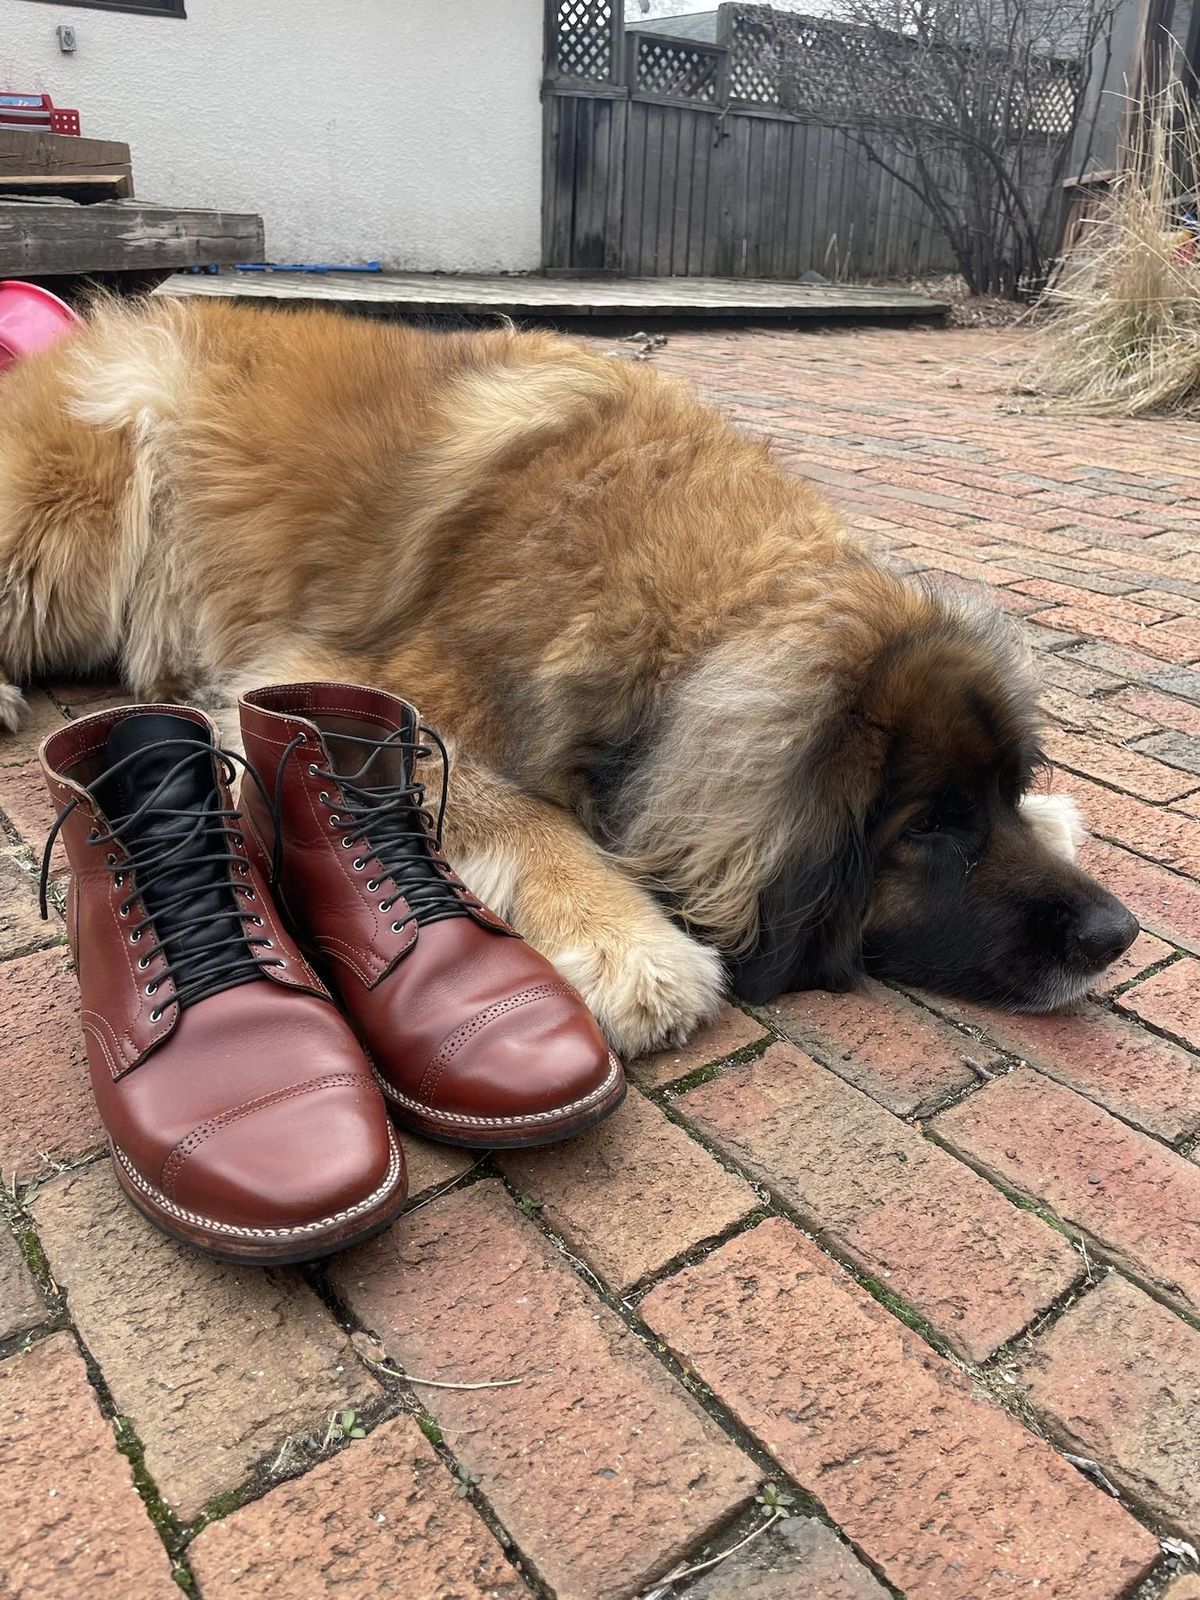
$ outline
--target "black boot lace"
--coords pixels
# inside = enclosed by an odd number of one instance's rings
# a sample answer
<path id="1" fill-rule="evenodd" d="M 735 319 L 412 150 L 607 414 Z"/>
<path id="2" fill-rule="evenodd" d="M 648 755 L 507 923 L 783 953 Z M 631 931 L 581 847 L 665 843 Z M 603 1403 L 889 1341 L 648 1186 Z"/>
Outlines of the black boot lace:
<path id="1" fill-rule="evenodd" d="M 168 962 L 145 987 L 151 997 L 168 978 L 175 988 L 150 1013 L 150 1020 L 157 1023 L 170 1004 L 183 1008 L 223 990 L 261 978 L 265 968 L 284 966 L 281 960 L 258 953 L 272 949 L 272 940 L 252 930 L 263 927 L 263 918 L 254 911 L 255 889 L 239 879 L 247 873 L 245 861 L 231 846 L 242 841 L 241 812 L 223 804 L 216 763 L 226 784 L 233 783 L 235 761 L 244 766 L 270 804 L 260 779 L 243 757 L 201 741 L 170 739 L 156 746 L 158 752 L 175 745 L 184 752 L 135 808 L 123 814 L 106 814 L 107 828 L 91 828 L 87 842 L 99 850 L 117 844 L 125 853 L 124 860 L 109 848 L 104 863 L 120 888 L 131 878 L 129 892 L 117 907 L 122 919 L 133 917 L 138 900 L 144 914 L 130 924 L 128 936 L 136 945 L 149 930 L 157 935 L 135 964 L 143 972 L 163 953 Z M 177 807 L 164 803 L 174 783 L 202 758 L 212 773 L 212 787 L 202 804 Z M 40 874 L 40 907 L 43 920 L 48 916 L 48 888 L 52 850 L 63 824 L 82 800 L 76 796 L 60 811 L 47 839 Z M 85 792 L 91 799 L 146 753 L 138 750 L 112 764 Z"/>
<path id="2" fill-rule="evenodd" d="M 341 796 L 336 801 L 323 791 L 318 799 L 330 812 L 329 823 L 339 830 L 341 847 L 359 849 L 353 865 L 359 871 L 374 862 L 379 870 L 365 885 L 370 893 L 386 889 L 378 908 L 387 914 L 401 899 L 408 905 L 407 913 L 392 923 L 392 932 L 399 932 L 413 920 L 423 926 L 440 920 L 470 915 L 475 899 L 445 862 L 440 860 L 449 778 L 449 756 L 442 738 L 432 729 L 420 725 L 418 732 L 432 742 L 426 745 L 398 730 L 383 740 L 330 732 L 324 734 L 327 745 L 347 745 L 366 757 L 355 771 L 345 773 L 335 766 L 331 774 Z M 441 793 L 436 818 L 424 806 L 425 786 L 413 776 L 416 760 L 432 757 L 436 747 L 442 767 Z M 377 781 L 386 772 L 390 754 L 399 754 L 407 780 L 397 784 Z M 278 815 L 284 767 L 292 752 L 290 748 L 280 765 L 275 810 Z M 321 769 L 312 763 L 309 770 L 314 776 Z"/>

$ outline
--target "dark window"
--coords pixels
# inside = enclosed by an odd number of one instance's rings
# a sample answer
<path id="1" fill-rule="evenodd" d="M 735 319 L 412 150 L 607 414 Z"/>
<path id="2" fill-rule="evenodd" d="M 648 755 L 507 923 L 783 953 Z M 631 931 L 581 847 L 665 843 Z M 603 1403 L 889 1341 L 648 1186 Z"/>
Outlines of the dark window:
<path id="1" fill-rule="evenodd" d="M 34 0 L 34 3 L 46 3 L 145 15 L 186 18 L 185 0 Z"/>

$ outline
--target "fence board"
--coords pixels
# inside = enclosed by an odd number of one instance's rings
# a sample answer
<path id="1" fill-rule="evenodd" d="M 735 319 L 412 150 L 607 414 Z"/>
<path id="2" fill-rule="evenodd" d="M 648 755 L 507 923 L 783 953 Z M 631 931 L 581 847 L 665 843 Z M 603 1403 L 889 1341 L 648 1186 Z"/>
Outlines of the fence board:
<path id="1" fill-rule="evenodd" d="M 830 277 L 919 275 L 953 268 L 952 256 L 922 204 L 899 180 L 867 160 L 852 130 L 838 122 L 785 110 L 767 92 L 762 56 L 733 70 L 734 47 L 679 40 L 676 49 L 644 58 L 629 44 L 606 55 L 606 74 L 589 78 L 551 73 L 545 85 L 543 260 L 547 268 L 620 270 L 635 276 L 697 275 L 789 279 L 813 269 Z M 1027 167 L 1034 188 L 1047 183 L 1054 149 L 1033 137 Z M 595 40 L 618 10 L 608 0 L 584 0 Z M 760 103 L 734 97 L 749 84 L 760 94 Z M 888 151 L 901 171 L 912 171 L 910 158 Z M 583 60 L 583 46 L 576 40 L 568 59 Z"/>

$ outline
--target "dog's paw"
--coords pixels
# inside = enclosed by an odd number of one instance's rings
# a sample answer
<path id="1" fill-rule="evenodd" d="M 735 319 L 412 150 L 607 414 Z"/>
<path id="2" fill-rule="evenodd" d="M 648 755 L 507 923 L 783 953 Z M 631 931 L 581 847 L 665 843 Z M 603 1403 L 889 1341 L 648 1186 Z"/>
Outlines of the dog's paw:
<path id="1" fill-rule="evenodd" d="M 0 684 L 0 729 L 6 732 L 13 733 L 17 731 L 28 708 L 26 699 L 21 690 L 12 684 Z"/>
<path id="2" fill-rule="evenodd" d="M 561 952 L 551 957 L 556 969 L 580 991 L 616 1052 L 627 1061 L 652 1050 L 680 1044 L 718 1010 L 724 985 L 723 964 L 715 951 L 697 942 L 663 917 L 656 916 L 636 929 L 612 929 L 598 935 L 590 942 Z"/>

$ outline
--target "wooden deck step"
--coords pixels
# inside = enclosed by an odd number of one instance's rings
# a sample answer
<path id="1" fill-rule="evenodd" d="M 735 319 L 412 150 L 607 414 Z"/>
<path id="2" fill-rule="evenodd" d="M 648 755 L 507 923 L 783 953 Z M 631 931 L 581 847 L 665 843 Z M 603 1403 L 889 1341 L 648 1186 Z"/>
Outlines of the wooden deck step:
<path id="1" fill-rule="evenodd" d="M 298 273 L 283 271 L 175 276 L 157 292 L 183 296 L 222 296 L 261 302 L 332 304 L 379 314 L 504 315 L 534 319 L 596 317 L 662 319 L 738 318 L 756 321 L 803 318 L 826 320 L 897 318 L 940 318 L 948 310 L 946 304 L 909 290 L 709 278 L 571 278 L 381 273 Z"/>
<path id="2" fill-rule="evenodd" d="M 0 194 L 14 193 L 22 197 L 33 194 L 51 194 L 84 201 L 127 198 L 133 194 L 132 173 L 129 146 L 123 142 L 60 135 L 37 131 L 0 127 Z"/>
<path id="3" fill-rule="evenodd" d="M 190 265 L 225 264 L 262 258 L 263 230 L 261 218 L 256 215 L 170 207 L 133 200 L 104 201 L 85 205 L 62 199 L 21 199 L 0 195 L 0 277 L 38 278 L 106 272 L 171 272 Z"/>

